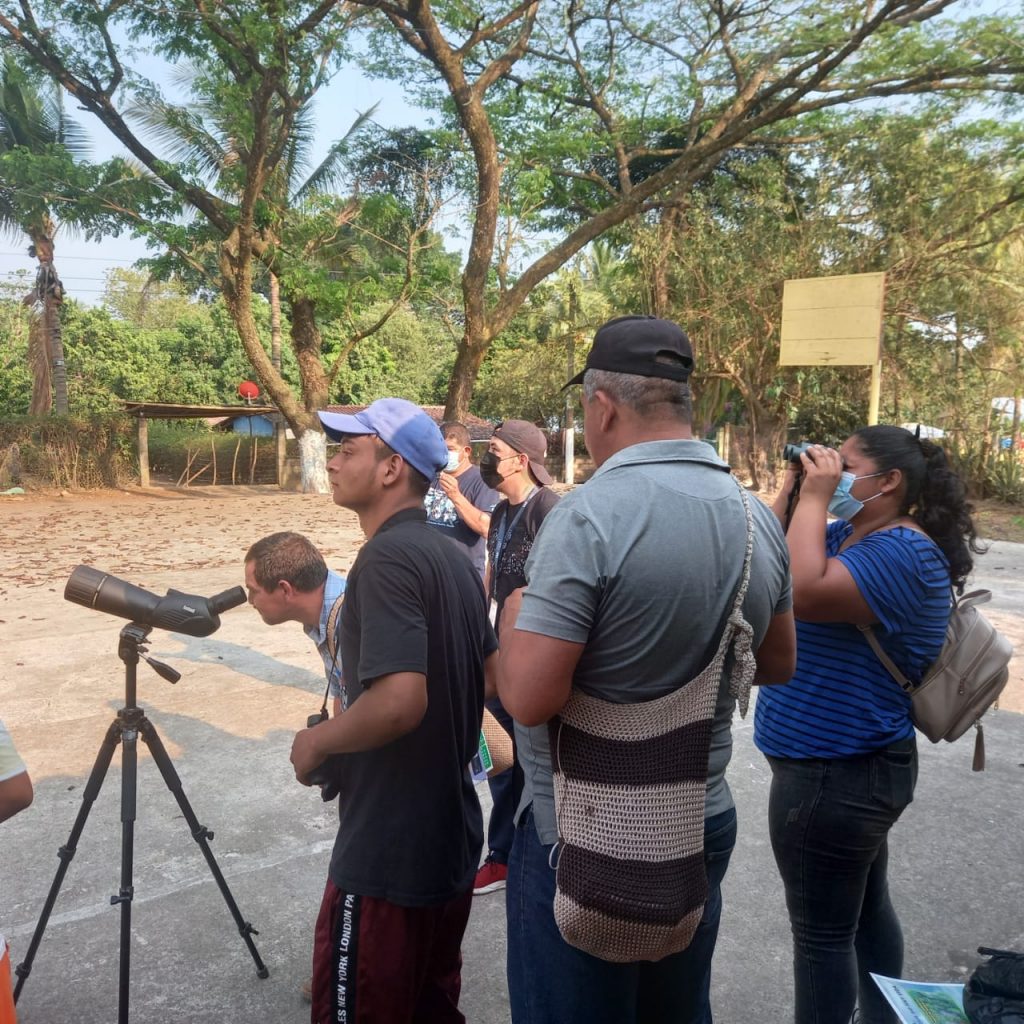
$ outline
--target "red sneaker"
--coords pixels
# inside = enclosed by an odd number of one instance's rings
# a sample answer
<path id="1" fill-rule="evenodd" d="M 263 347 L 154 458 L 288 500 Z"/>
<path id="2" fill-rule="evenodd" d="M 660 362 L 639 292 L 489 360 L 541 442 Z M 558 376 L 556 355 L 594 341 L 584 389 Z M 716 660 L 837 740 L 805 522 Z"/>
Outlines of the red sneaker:
<path id="1" fill-rule="evenodd" d="M 473 889 L 474 895 L 479 895 L 505 889 L 508 871 L 507 865 L 491 860 L 486 860 L 479 869 L 476 875 Z"/>

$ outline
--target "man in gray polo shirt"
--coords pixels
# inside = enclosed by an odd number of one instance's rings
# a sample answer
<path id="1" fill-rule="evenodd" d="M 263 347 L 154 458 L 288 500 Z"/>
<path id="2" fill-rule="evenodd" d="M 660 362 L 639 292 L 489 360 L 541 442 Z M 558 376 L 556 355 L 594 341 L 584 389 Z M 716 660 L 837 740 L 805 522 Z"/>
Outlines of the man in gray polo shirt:
<path id="1" fill-rule="evenodd" d="M 574 688 L 619 704 L 646 701 L 673 692 L 704 669 L 717 648 L 744 563 L 746 519 L 737 486 L 710 446 L 692 439 L 689 377 L 694 363 L 688 337 L 676 324 L 649 317 L 622 317 L 599 329 L 584 371 L 569 384 L 584 384 L 585 443 L 599 468 L 590 481 L 564 498 L 544 522 L 527 565 L 527 588 L 508 600 L 503 616 L 498 693 L 516 722 L 516 738 L 526 780 L 509 867 L 507 889 L 509 990 L 515 1024 L 630 1024 L 710 1024 L 709 979 L 721 908 L 720 886 L 736 836 L 736 812 L 724 775 L 731 752 L 730 724 L 735 703 L 724 677 L 712 725 L 705 816 L 704 856 L 709 888 L 702 919 L 688 948 L 656 962 L 612 963 L 572 947 L 560 936 L 552 911 L 555 883 L 552 848 L 558 838 L 545 724 L 562 709 Z M 753 498 L 754 549 L 743 615 L 752 628 L 759 683 L 786 682 L 796 662 L 787 549 L 779 525 L 768 508 Z"/>

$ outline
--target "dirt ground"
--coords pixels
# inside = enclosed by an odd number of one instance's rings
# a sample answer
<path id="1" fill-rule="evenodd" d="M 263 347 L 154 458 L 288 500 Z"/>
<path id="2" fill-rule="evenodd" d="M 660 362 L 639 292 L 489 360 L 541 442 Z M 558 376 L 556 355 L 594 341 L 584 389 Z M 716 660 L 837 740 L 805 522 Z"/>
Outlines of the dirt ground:
<path id="1" fill-rule="evenodd" d="M 123 691 L 123 668 L 117 659 L 118 632 L 127 621 L 63 602 L 64 584 L 77 565 L 90 565 L 162 597 L 171 588 L 205 597 L 244 583 L 243 557 L 249 545 L 266 534 L 285 529 L 303 532 L 322 550 L 329 565 L 344 573 L 353 561 L 363 538 L 355 516 L 333 504 L 329 497 L 282 492 L 275 487 L 212 487 L 187 489 L 111 491 L 0 498 L 0 647 L 14 660 L 0 676 L 0 712 L 27 763 L 63 769 L 87 768 L 110 708 L 97 698 L 106 689 L 112 699 Z M 247 676 L 230 675 L 200 711 L 213 726 L 248 736 L 263 735 L 271 718 L 304 723 L 323 678 L 318 656 L 298 627 L 269 630 L 247 606 L 224 612 L 221 629 L 212 637 L 228 653 L 215 655 L 210 642 L 153 630 L 151 654 L 176 666 L 186 678 L 173 688 L 163 685 L 145 665 L 138 669 L 140 701 L 157 702 L 165 714 L 194 710 L 208 679 L 220 679 L 218 662 L 248 665 Z M 272 657 L 290 663 L 293 679 L 252 685 Z M 233 690 L 233 703 L 222 698 Z"/>
<path id="2" fill-rule="evenodd" d="M 274 487 L 225 487 L 138 489 L 0 497 L 0 639 L 16 637 L 27 615 L 19 612 L 19 595 L 62 594 L 65 581 L 78 564 L 88 564 L 162 595 L 170 586 L 190 592 L 189 581 L 210 579 L 205 596 L 243 582 L 242 560 L 248 545 L 265 534 L 286 528 L 304 533 L 320 548 L 332 569 L 347 571 L 363 540 L 355 515 L 334 505 L 327 496 L 282 492 Z M 1017 644 L 1020 652 L 1011 667 L 1011 682 L 999 705 L 1004 709 L 1024 712 L 1024 616 L 1018 602 L 1024 567 L 1024 515 L 1014 508 L 990 501 L 979 505 L 976 518 L 984 538 L 1000 542 L 978 563 L 977 585 L 991 588 L 995 596 L 990 616 Z M 245 609 L 227 615 L 252 615 Z M 994 580 L 984 574 L 994 570 Z"/>
<path id="3" fill-rule="evenodd" d="M 76 564 L 90 564 L 145 588 L 147 576 L 160 571 L 233 568 L 239 585 L 242 581 L 242 559 L 249 544 L 267 533 L 288 528 L 306 534 L 321 549 L 332 568 L 348 569 L 363 538 L 355 515 L 334 505 L 328 496 L 283 492 L 274 487 L 217 486 L 213 487 L 43 493 L 0 497 L 0 595 L 6 587 L 62 585 Z"/>
<path id="4" fill-rule="evenodd" d="M 983 537 L 994 540 L 1024 543 L 1024 507 L 1008 505 L 996 501 L 990 500 L 976 503 L 974 519 L 979 532 Z"/>

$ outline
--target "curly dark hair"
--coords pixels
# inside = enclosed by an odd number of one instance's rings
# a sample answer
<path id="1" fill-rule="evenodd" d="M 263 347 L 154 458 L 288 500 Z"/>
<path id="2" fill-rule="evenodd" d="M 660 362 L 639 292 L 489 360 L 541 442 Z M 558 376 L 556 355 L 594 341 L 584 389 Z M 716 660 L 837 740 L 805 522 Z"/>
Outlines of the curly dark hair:
<path id="1" fill-rule="evenodd" d="M 872 460 L 881 472 L 899 469 L 906 484 L 900 513 L 913 519 L 942 551 L 948 560 L 952 585 L 961 594 L 974 563 L 973 555 L 982 553 L 987 549 L 978 540 L 972 517 L 973 507 L 966 499 L 966 488 L 960 476 L 951 468 L 944 450 L 932 441 L 919 438 L 905 428 L 888 425 L 862 427 L 853 434 L 864 454 Z"/>

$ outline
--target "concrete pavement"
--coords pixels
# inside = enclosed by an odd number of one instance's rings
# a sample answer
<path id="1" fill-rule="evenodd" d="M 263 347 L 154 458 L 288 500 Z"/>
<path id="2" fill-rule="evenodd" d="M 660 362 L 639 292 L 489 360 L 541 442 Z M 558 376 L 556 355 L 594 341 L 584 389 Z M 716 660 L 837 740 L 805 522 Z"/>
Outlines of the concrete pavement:
<path id="1" fill-rule="evenodd" d="M 261 981 L 180 813 L 148 757 L 139 770 L 139 823 L 136 830 L 130 999 L 134 1019 L 212 1024 L 230 1021 L 288 1024 L 309 1020 L 297 987 L 308 971 L 311 928 L 333 835 L 333 815 L 313 795 L 293 784 L 287 766 L 288 732 L 278 729 L 262 740 L 230 738 L 195 721 L 153 714 L 158 730 L 182 748 L 176 764 L 198 819 L 216 832 L 213 848 L 243 915 L 261 931 L 255 942 L 271 973 Z M 892 888 L 907 936 L 907 977 L 961 982 L 976 961 L 976 945 L 1024 949 L 1024 878 L 1020 841 L 1024 823 L 1024 717 L 996 711 L 987 725 L 989 768 L 985 774 L 971 774 L 969 744 L 922 746 L 918 798 L 891 834 Z M 67 1024 L 116 1020 L 118 987 L 118 915 L 107 900 L 117 891 L 120 866 L 119 769 L 115 762 L 81 838 L 18 1008 L 21 1024 Z M 789 940 L 782 895 L 768 844 L 765 818 L 768 772 L 751 742 L 750 722 L 738 723 L 731 778 L 741 819 L 740 840 L 725 884 L 725 909 L 714 978 L 714 1008 L 718 1022 L 780 1024 L 790 1019 Z M 39 783 L 35 808 L 4 826 L 1 916 L 18 960 L 23 956 L 57 864 L 56 849 L 65 841 L 80 804 L 82 777 L 54 776 Z M 509 1020 L 503 972 L 504 918 L 503 893 L 477 897 L 465 944 L 464 1011 L 471 1022 L 502 1024 Z"/>

